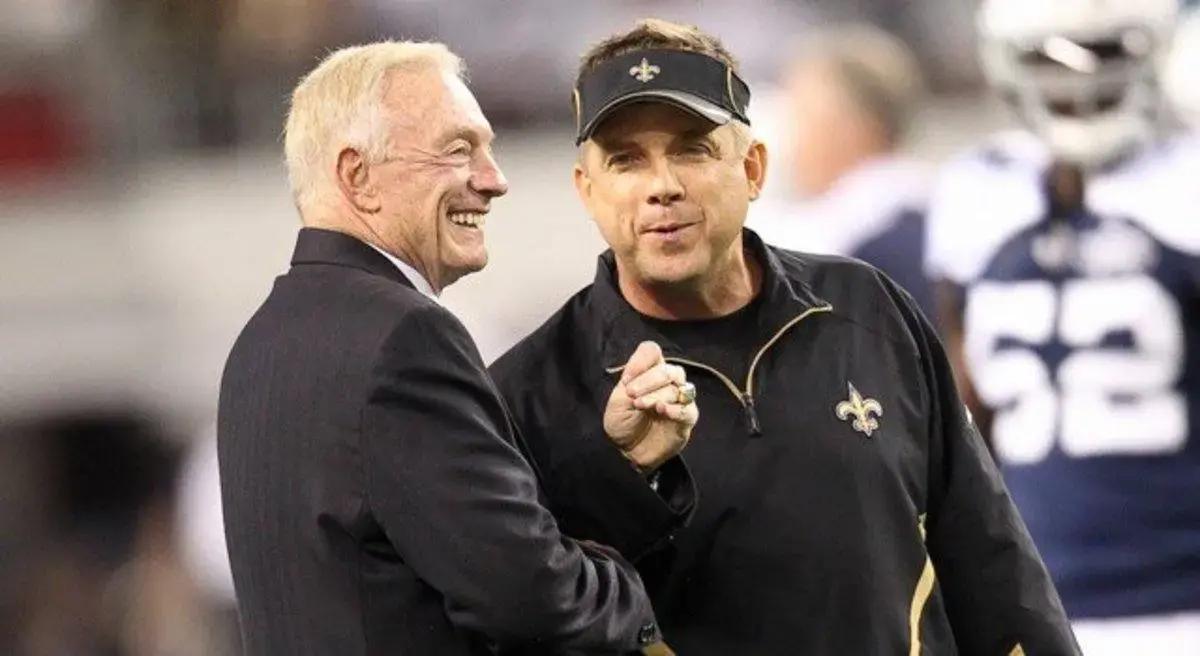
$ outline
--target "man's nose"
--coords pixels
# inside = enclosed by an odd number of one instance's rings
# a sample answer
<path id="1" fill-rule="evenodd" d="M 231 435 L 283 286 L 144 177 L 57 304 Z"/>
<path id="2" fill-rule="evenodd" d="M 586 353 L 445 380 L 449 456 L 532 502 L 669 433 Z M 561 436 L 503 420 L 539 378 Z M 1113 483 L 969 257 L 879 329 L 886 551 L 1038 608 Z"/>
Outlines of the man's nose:
<path id="1" fill-rule="evenodd" d="M 470 185 L 473 190 L 482 195 L 489 197 L 496 197 L 504 195 L 508 190 L 508 182 L 492 154 L 488 153 L 483 156 L 480 164 L 476 167 L 471 176 Z"/>
<path id="2" fill-rule="evenodd" d="M 653 169 L 651 174 L 653 177 L 651 182 L 647 200 L 651 205 L 670 205 L 683 199 L 685 195 L 684 189 L 669 162 L 661 160 Z"/>

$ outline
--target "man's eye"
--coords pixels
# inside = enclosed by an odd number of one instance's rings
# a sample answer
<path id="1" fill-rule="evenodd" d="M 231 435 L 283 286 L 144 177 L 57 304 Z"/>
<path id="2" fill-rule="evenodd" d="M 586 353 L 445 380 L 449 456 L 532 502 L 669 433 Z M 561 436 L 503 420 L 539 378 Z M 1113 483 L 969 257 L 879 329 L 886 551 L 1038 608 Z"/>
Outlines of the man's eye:
<path id="1" fill-rule="evenodd" d="M 606 165 L 610 167 L 620 167 L 627 166 L 633 163 L 635 158 L 632 154 L 626 153 L 618 153 L 609 156 L 606 161 Z"/>
<path id="2" fill-rule="evenodd" d="M 699 143 L 685 145 L 682 149 L 682 152 L 687 155 L 709 155 L 712 151 L 707 144 Z"/>

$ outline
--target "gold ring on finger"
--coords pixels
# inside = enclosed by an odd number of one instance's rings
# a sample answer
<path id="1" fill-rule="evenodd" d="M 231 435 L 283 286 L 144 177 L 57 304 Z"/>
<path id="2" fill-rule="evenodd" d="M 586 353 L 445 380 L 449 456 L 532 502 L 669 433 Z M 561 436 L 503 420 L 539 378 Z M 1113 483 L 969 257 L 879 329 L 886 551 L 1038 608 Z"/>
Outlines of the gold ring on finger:
<path id="1" fill-rule="evenodd" d="M 678 390 L 677 397 L 677 403 L 681 405 L 688 405 L 694 402 L 697 392 L 695 385 L 690 382 L 685 382 L 677 386 Z"/>

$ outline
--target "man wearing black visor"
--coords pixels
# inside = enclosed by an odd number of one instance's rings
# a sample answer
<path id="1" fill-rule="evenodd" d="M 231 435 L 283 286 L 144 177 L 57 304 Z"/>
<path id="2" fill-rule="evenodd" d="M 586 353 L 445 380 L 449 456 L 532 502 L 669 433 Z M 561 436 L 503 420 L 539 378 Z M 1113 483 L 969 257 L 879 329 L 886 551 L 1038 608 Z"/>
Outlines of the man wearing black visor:
<path id="1" fill-rule="evenodd" d="M 639 381 L 624 381 L 621 364 L 639 343 L 651 341 L 696 384 L 702 416 L 689 447 L 671 465 L 689 468 L 699 492 L 694 517 L 668 539 L 627 556 L 636 560 L 654 602 L 665 640 L 682 655 L 709 654 L 1077 654 L 1077 648 L 1054 587 L 956 391 L 949 364 L 935 334 L 908 294 L 862 262 L 776 250 L 742 227 L 749 203 L 759 195 L 766 174 L 767 148 L 752 137 L 745 114 L 750 92 L 720 41 L 694 28 L 648 19 L 585 53 L 574 93 L 579 157 L 573 173 L 578 193 L 611 249 L 600 256 L 595 280 L 491 368 L 546 480 L 554 510 L 566 533 L 615 545 L 628 543 L 610 505 L 619 485 L 645 485 L 635 476 L 600 476 L 629 466 L 603 438 L 578 427 L 597 425 L 616 383 L 636 396 Z"/>

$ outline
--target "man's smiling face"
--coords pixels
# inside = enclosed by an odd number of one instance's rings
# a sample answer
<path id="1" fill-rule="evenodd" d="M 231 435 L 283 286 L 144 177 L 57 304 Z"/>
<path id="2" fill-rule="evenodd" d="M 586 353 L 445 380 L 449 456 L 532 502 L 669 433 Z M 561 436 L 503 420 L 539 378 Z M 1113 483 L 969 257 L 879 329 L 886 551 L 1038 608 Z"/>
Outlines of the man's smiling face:
<path id="1" fill-rule="evenodd" d="M 458 77 L 436 71 L 413 72 L 394 71 L 384 97 L 382 118 L 388 127 L 388 157 L 374 166 L 380 193 L 380 217 L 388 247 L 413 259 L 412 264 L 424 273 L 436 292 L 441 290 L 464 275 L 483 269 L 488 259 L 483 228 L 491 199 L 507 192 L 507 183 L 492 154 L 493 131 L 473 95 Z"/>
<path id="2" fill-rule="evenodd" d="M 666 103 L 634 103 L 611 115 L 584 146 L 574 174 L 577 190 L 625 273 L 649 285 L 687 282 L 703 276 L 722 260 L 739 239 L 750 201 L 759 191 L 747 174 L 748 145 L 742 142 L 732 124 L 719 126 Z"/>

